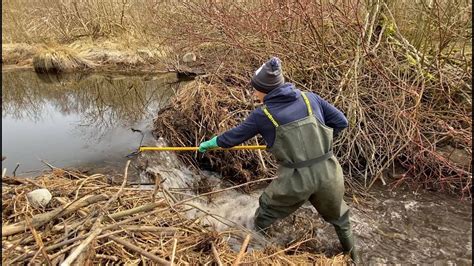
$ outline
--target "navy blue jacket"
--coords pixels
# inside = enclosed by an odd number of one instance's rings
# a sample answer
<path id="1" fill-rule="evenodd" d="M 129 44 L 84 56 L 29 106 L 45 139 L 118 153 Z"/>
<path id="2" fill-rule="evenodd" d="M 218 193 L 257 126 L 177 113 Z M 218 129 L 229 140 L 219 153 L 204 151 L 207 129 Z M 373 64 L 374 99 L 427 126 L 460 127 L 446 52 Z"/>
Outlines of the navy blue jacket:
<path id="1" fill-rule="evenodd" d="M 308 115 L 307 107 L 301 95 L 301 91 L 295 88 L 294 84 L 290 83 L 286 83 L 281 86 L 273 90 L 264 97 L 264 103 L 276 121 L 281 125 L 300 119 Z M 218 136 L 217 143 L 220 147 L 227 148 L 239 145 L 257 134 L 261 134 L 269 148 L 273 145 L 275 138 L 275 127 L 263 112 L 261 108 L 257 108 L 239 125 Z M 343 113 L 332 105 L 324 100 L 319 95 L 312 93 L 308 93 L 307 95 L 313 109 L 313 113 L 319 121 L 329 127 L 333 128 L 335 135 L 348 126 L 347 120 Z"/>

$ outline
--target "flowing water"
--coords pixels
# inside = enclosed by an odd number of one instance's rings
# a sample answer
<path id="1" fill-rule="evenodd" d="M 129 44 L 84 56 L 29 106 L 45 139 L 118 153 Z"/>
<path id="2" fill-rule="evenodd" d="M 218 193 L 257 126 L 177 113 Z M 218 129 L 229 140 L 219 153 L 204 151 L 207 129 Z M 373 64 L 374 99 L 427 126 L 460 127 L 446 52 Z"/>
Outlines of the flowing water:
<path id="1" fill-rule="evenodd" d="M 376 186 L 369 192 L 369 196 L 355 200 L 345 198 L 351 208 L 351 220 L 356 237 L 363 265 L 404 265 L 408 264 L 431 265 L 472 265 L 472 215 L 471 202 L 457 199 L 447 195 L 431 192 L 416 192 L 403 188 L 392 190 L 384 186 Z M 286 247 L 308 236 L 315 238 L 305 244 L 302 249 L 312 252 L 323 252 L 329 256 L 342 252 L 333 227 L 322 219 L 310 204 L 306 204 L 294 214 L 284 219 L 271 228 L 270 233 L 260 244 L 265 245 L 271 243 Z M 192 205 L 199 207 L 188 212 L 189 218 L 206 217 L 203 221 L 220 231 L 226 230 L 229 226 L 247 229 L 254 237 L 258 237 L 254 230 L 253 219 L 262 190 L 256 190 L 246 194 L 234 189 L 217 194 L 212 197 L 192 201 Z M 158 173 L 165 181 L 163 185 L 171 191 L 181 191 L 178 195 L 182 195 L 183 188 L 192 187 L 196 180 L 205 178 L 214 191 L 230 186 L 219 175 L 205 171 L 199 174 L 194 174 L 185 166 L 180 163 L 174 154 L 164 152 L 159 154 L 149 154 L 143 155 L 151 166 L 147 167 L 146 172 Z M 150 145 L 166 145 L 162 139 L 155 143 L 152 139 Z M 149 182 L 148 175 L 142 175 L 142 182 Z M 188 196 L 194 195 L 189 190 L 185 190 Z M 234 248 L 238 251 L 240 241 Z M 257 245 L 252 248 L 262 248 L 262 245 Z"/>
<path id="2" fill-rule="evenodd" d="M 19 163 L 16 175 L 35 175 L 37 171 L 47 168 L 40 159 L 59 167 L 82 167 L 111 172 L 122 169 L 126 160 L 125 155 L 137 149 L 141 136 L 129 129 L 138 128 L 145 132 L 144 145 L 165 145 L 163 140 L 154 140 L 150 133 L 152 120 L 158 110 L 164 106 L 181 84 L 174 75 L 146 76 L 127 76 L 102 74 L 57 76 L 38 76 L 32 71 L 3 71 L 2 88 L 2 155 L 7 157 L 1 164 L 10 174 Z M 413 191 L 406 189 L 391 190 L 383 186 L 372 188 L 369 198 L 346 199 L 351 208 L 351 219 L 364 265 L 407 264 L 438 265 L 472 265 L 472 210 L 470 201 L 463 201 L 440 193 Z M 258 205 L 258 198 L 263 190 L 256 190 L 248 194 L 234 189 L 189 202 L 195 207 L 186 214 L 191 218 L 198 218 L 221 232 L 231 227 L 238 227 L 251 233 L 260 241 L 250 247 L 257 249 L 269 244 L 274 244 L 286 247 L 306 237 L 313 238 L 299 248 L 312 252 L 324 252 L 328 257 L 341 251 L 333 228 L 322 220 L 310 205 L 305 205 L 294 214 L 278 222 L 267 237 L 258 236 L 253 230 L 253 215 Z M 148 183 L 158 176 L 164 181 L 163 185 L 177 198 L 184 198 L 195 195 L 192 188 L 202 178 L 215 191 L 229 186 L 218 174 L 204 171 L 197 174 L 178 161 L 175 154 L 167 152 L 142 154 L 133 161 L 137 181 Z M 153 189 L 152 185 L 142 185 L 143 189 Z M 237 249 L 240 242 L 233 243 L 231 238 L 230 243 Z"/>

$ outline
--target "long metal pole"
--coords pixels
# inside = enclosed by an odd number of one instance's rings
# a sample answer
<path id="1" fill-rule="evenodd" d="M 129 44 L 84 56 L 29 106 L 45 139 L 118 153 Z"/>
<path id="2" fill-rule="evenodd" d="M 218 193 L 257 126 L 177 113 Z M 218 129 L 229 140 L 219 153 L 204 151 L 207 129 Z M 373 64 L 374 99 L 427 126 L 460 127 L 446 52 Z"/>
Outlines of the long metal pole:
<path id="1" fill-rule="evenodd" d="M 140 147 L 139 150 L 140 152 L 147 151 L 196 151 L 200 148 L 198 147 Z M 218 148 L 208 149 L 211 150 L 262 150 L 267 148 L 266 146 L 262 145 L 257 145 L 251 146 L 236 146 L 229 148 Z"/>

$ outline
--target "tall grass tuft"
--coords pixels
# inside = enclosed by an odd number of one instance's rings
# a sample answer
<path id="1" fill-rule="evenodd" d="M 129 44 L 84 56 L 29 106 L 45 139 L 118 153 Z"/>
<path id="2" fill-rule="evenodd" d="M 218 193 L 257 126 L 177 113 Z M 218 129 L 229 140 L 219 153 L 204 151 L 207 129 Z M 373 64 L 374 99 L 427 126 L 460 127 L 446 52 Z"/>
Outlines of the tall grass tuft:
<path id="1" fill-rule="evenodd" d="M 39 73 L 56 73 L 69 72 L 77 70 L 86 70 L 94 67 L 94 63 L 84 58 L 79 54 L 70 49 L 64 48 L 66 47 L 52 48 L 48 47 L 41 51 L 33 57 L 33 62 L 34 70 Z"/>

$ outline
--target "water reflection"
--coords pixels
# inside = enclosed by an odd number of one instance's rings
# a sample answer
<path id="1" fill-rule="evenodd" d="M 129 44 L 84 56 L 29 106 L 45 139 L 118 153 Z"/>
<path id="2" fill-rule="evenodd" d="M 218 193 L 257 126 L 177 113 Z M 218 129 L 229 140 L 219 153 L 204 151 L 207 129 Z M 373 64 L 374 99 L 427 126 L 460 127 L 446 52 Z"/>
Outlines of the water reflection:
<path id="1" fill-rule="evenodd" d="M 12 170 L 18 161 L 24 171 L 42 168 L 38 158 L 54 162 L 60 167 L 107 161 L 122 160 L 123 154 L 137 146 L 137 137 L 129 129 L 133 127 L 143 128 L 151 125 L 151 121 L 156 112 L 165 105 L 180 85 L 175 74 L 142 76 L 133 76 L 98 74 L 70 74 L 58 76 L 44 75 L 39 76 L 31 71 L 11 71 L 2 73 L 2 155 L 8 157 L 1 165 Z"/>

